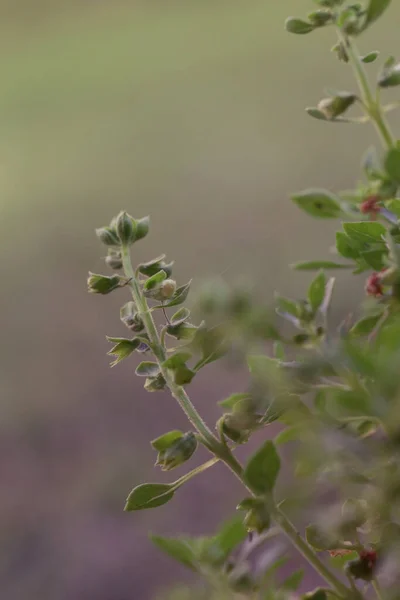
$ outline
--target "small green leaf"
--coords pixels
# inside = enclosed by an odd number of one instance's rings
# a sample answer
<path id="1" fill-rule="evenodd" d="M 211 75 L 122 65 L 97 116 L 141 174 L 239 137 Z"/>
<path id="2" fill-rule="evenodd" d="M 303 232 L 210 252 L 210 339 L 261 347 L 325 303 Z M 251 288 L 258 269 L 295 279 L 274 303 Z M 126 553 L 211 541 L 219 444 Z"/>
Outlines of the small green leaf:
<path id="1" fill-rule="evenodd" d="M 308 34 L 314 30 L 315 26 L 310 23 L 300 19 L 293 17 L 288 17 L 285 22 L 285 29 L 289 32 L 295 34 Z"/>
<path id="2" fill-rule="evenodd" d="M 157 438 L 151 442 L 152 447 L 159 452 L 165 451 L 177 440 L 182 438 L 184 434 L 178 430 L 173 430 Z"/>
<path id="3" fill-rule="evenodd" d="M 386 202 L 385 203 L 385 207 L 396 215 L 396 217 L 400 218 L 400 199 L 393 199 Z"/>
<path id="4" fill-rule="evenodd" d="M 366 12 L 366 16 L 365 21 L 361 30 L 363 31 L 379 18 L 389 6 L 392 0 L 369 0 Z"/>
<path id="5" fill-rule="evenodd" d="M 307 107 L 306 110 L 307 114 L 312 117 L 318 120 L 325 121 L 330 121 L 323 112 L 316 107 Z"/>
<path id="6" fill-rule="evenodd" d="M 155 377 L 159 374 L 160 370 L 159 366 L 156 362 L 145 361 L 140 363 L 136 369 L 136 375 L 140 376 L 149 377 Z"/>
<path id="7" fill-rule="evenodd" d="M 294 441 L 298 441 L 300 437 L 304 434 L 304 427 L 300 425 L 295 425 L 286 428 L 277 435 L 274 440 L 275 445 L 282 445 Z"/>
<path id="8" fill-rule="evenodd" d="M 340 216 L 342 211 L 339 203 L 335 196 L 324 190 L 316 189 L 310 189 L 292 196 L 292 200 L 303 210 L 308 214 L 314 217 L 321 218 L 336 218 Z"/>
<path id="9" fill-rule="evenodd" d="M 392 148 L 387 154 L 385 158 L 385 167 L 386 171 L 391 179 L 395 182 L 400 185 L 400 148 Z"/>
<path id="10" fill-rule="evenodd" d="M 148 392 L 154 393 L 155 392 L 163 391 L 166 387 L 166 382 L 164 378 L 160 372 L 156 377 L 151 377 L 146 379 L 144 386 L 144 389 Z"/>
<path id="11" fill-rule="evenodd" d="M 113 338 L 107 337 L 107 340 L 117 344 L 106 354 L 117 357 L 111 364 L 112 368 L 114 366 L 126 358 L 136 350 L 140 346 L 141 342 L 138 338 L 131 339 L 117 338 Z"/>
<path id="12" fill-rule="evenodd" d="M 251 398 L 251 396 L 247 393 L 235 393 L 225 399 L 218 402 L 218 403 L 221 407 L 226 408 L 232 410 L 237 403 L 243 400 L 246 400 Z"/>
<path id="13" fill-rule="evenodd" d="M 387 88 L 396 87 L 400 85 L 400 63 L 392 64 L 384 68 L 380 76 L 379 75 L 378 83 L 379 87 L 383 88 Z"/>
<path id="14" fill-rule="evenodd" d="M 379 54 L 379 52 L 377 51 L 373 51 L 361 57 L 361 61 L 367 64 L 372 63 L 378 58 Z"/>
<path id="15" fill-rule="evenodd" d="M 356 245 L 345 233 L 341 232 L 336 232 L 336 247 L 339 254 L 345 258 L 352 259 L 356 260 L 359 256 L 359 251 L 356 246 Z"/>
<path id="16" fill-rule="evenodd" d="M 177 289 L 171 299 L 163 305 L 166 308 L 176 306 L 181 304 L 186 301 L 188 295 L 190 290 L 191 282 L 190 280 L 188 283 L 178 288 Z"/>
<path id="17" fill-rule="evenodd" d="M 354 241 L 361 244 L 377 242 L 383 242 L 383 237 L 386 233 L 386 228 L 382 224 L 375 222 L 362 221 L 362 222 L 343 223 L 343 228 L 346 234 Z"/>
<path id="18" fill-rule="evenodd" d="M 378 250 L 369 250 L 361 253 L 360 255 L 362 258 L 370 267 L 376 271 L 381 271 L 385 266 L 385 257 L 387 254 L 387 249 L 383 245 L 382 248 Z"/>
<path id="19" fill-rule="evenodd" d="M 244 481 L 258 494 L 265 494 L 273 491 L 280 468 L 280 459 L 272 442 L 268 440 L 250 459 L 245 468 L 244 473 Z"/>
<path id="20" fill-rule="evenodd" d="M 162 270 L 166 273 L 167 277 L 171 277 L 173 262 L 167 264 L 164 260 L 166 258 L 165 254 L 164 254 L 148 262 L 140 264 L 138 268 L 139 272 L 145 276 L 150 277 Z"/>
<path id="21" fill-rule="evenodd" d="M 152 535 L 150 535 L 150 539 L 159 549 L 177 561 L 189 568 L 195 570 L 196 557 L 190 545 L 190 540 L 186 540 L 185 538 L 170 538 Z"/>
<path id="22" fill-rule="evenodd" d="M 189 384 L 195 376 L 196 372 L 185 365 L 181 365 L 174 370 L 174 380 L 177 385 L 181 386 Z"/>
<path id="23" fill-rule="evenodd" d="M 142 484 L 133 489 L 129 496 L 128 496 L 124 510 L 127 511 L 132 511 L 153 508 L 160 506 L 171 500 L 175 492 L 174 485 L 151 483 L 146 484 Z"/>
<path id="24" fill-rule="evenodd" d="M 192 357 L 191 353 L 187 352 L 179 351 L 181 352 L 177 352 L 171 356 L 163 363 L 163 367 L 174 370 L 184 366 L 187 361 Z"/>
<path id="25" fill-rule="evenodd" d="M 158 286 L 167 278 L 167 273 L 163 270 L 161 270 L 152 276 L 144 283 L 143 288 L 145 291 L 149 291 L 153 290 Z"/>
<path id="26" fill-rule="evenodd" d="M 369 335 L 374 329 L 381 318 L 380 314 L 372 316 L 363 318 L 358 321 L 350 330 L 350 334 L 358 336 Z"/>
<path id="27" fill-rule="evenodd" d="M 298 302 L 281 296 L 275 293 L 275 299 L 277 304 L 277 308 L 279 313 L 287 313 L 293 316 L 298 318 L 301 313 L 301 308 Z"/>
<path id="28" fill-rule="evenodd" d="M 224 524 L 216 536 L 215 540 L 224 557 L 227 558 L 235 548 L 245 540 L 247 536 L 247 531 L 241 519 L 235 518 Z"/>
<path id="29" fill-rule="evenodd" d="M 186 321 L 190 316 L 190 310 L 185 307 L 183 307 L 180 309 L 171 317 L 170 322 L 174 325 L 178 325 Z"/>
<path id="30" fill-rule="evenodd" d="M 315 313 L 319 309 L 324 299 L 325 294 L 326 280 L 325 274 L 321 271 L 316 277 L 311 284 L 308 291 L 308 298 L 311 306 Z"/>
<path id="31" fill-rule="evenodd" d="M 340 263 L 329 261 L 309 261 L 305 262 L 300 262 L 290 265 L 294 270 L 305 271 L 310 271 L 324 269 L 328 270 L 337 269 L 344 269 L 353 268 L 353 265 Z"/>

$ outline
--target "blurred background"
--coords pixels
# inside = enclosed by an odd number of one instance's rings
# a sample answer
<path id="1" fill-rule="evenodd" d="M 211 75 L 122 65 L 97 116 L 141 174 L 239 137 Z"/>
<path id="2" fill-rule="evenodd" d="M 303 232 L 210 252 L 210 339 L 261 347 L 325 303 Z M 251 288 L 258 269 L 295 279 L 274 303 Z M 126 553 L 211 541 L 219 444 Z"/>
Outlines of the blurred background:
<path id="1" fill-rule="evenodd" d="M 224 515 L 231 514 L 242 494 L 231 476 L 218 467 L 183 488 L 172 503 L 151 512 L 122 513 L 126 493 L 141 481 L 170 481 L 176 476 L 153 471 L 154 455 L 148 441 L 172 428 L 186 428 L 185 419 L 167 394 L 147 395 L 134 375 L 135 358 L 110 370 L 105 335 L 126 335 L 117 311 L 128 298 L 123 291 L 106 298 L 87 295 L 86 271 L 104 272 L 104 251 L 94 234 L 94 228 L 105 224 L 122 208 L 137 217 L 152 215 L 151 235 L 135 247 L 135 262 L 148 260 L 163 252 L 176 261 L 175 275 L 181 284 L 193 276 L 197 287 L 209 277 L 223 273 L 228 282 L 246 274 L 270 301 L 273 291 L 300 296 L 311 277 L 290 272 L 288 264 L 299 259 L 328 258 L 337 223 L 311 221 L 290 203 L 289 193 L 311 186 L 339 190 L 354 186 L 361 153 L 376 139 L 371 126 L 327 125 L 308 118 L 303 107 L 317 104 L 325 86 L 353 90 L 351 71 L 328 51 L 336 41 L 330 29 L 302 38 L 284 33 L 283 21 L 290 14 L 304 16 L 313 4 L 305 0 L 72 0 L 0 0 L 0 48 L 1 293 L 0 432 L 1 464 L 0 531 L 0 591 L 6 600 L 147 600 L 164 597 L 164 590 L 189 575 L 151 546 L 146 533 L 211 533 Z M 244 374 L 228 372 L 217 366 L 204 370 L 191 387 L 192 398 L 211 424 L 220 414 L 215 401 L 246 386 Z M 396 52 L 400 7 L 394 2 L 389 15 L 361 40 L 361 52 L 379 49 L 386 54 Z M 349 289 L 349 276 L 340 273 L 335 299 L 336 319 L 350 311 L 362 289 L 362 278 Z M 391 123 L 400 125 L 395 114 Z"/>

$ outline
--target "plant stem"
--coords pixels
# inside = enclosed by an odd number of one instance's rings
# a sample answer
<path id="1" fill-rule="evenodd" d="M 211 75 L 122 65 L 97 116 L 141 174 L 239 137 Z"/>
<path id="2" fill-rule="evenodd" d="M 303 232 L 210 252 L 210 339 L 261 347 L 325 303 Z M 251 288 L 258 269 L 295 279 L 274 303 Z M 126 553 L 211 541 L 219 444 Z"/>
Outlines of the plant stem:
<path id="1" fill-rule="evenodd" d="M 168 369 L 162 366 L 166 359 L 165 349 L 162 343 L 152 315 L 134 272 L 131 261 L 129 248 L 124 246 L 122 250 L 123 267 L 129 283 L 136 308 L 143 322 L 151 344 L 152 349 L 159 365 L 162 374 L 172 395 L 177 401 L 189 420 L 198 432 L 202 442 L 215 456 L 215 461 L 220 460 L 227 466 L 250 492 L 256 495 L 252 489 L 245 483 L 242 466 L 235 457 L 229 447 L 218 440 L 209 429 L 195 408 L 183 387 L 176 385 Z M 281 510 L 274 503 L 270 504 L 271 515 L 292 543 L 324 579 L 344 598 L 349 598 L 350 590 L 325 566 L 312 549 L 303 539 Z M 199 472 L 212 465 L 207 463 L 199 468 Z"/>
<path id="2" fill-rule="evenodd" d="M 379 583 L 376 578 L 375 578 L 372 583 L 372 585 L 374 589 L 378 600 L 383 600 L 383 598 L 381 590 Z"/>
<path id="3" fill-rule="evenodd" d="M 374 124 L 385 146 L 389 148 L 393 148 L 395 144 L 394 139 L 379 102 L 375 100 L 372 93 L 370 84 L 358 51 L 354 43 L 339 29 L 338 32 L 339 37 L 345 48 L 352 66 L 361 92 L 361 96 L 367 113 Z"/>
<path id="4" fill-rule="evenodd" d="M 123 245 L 122 250 L 122 256 L 123 266 L 126 277 L 130 280 L 129 283 L 134 301 L 139 315 L 142 319 L 151 344 L 152 349 L 160 367 L 161 372 L 173 397 L 175 398 L 187 417 L 199 434 L 203 444 L 218 456 L 218 452 L 214 452 L 219 448 L 220 443 L 203 420 L 190 400 L 187 394 L 182 386 L 178 386 L 174 381 L 168 369 L 162 366 L 166 359 L 166 354 L 162 343 L 150 309 L 140 287 L 132 266 L 129 248 Z"/>

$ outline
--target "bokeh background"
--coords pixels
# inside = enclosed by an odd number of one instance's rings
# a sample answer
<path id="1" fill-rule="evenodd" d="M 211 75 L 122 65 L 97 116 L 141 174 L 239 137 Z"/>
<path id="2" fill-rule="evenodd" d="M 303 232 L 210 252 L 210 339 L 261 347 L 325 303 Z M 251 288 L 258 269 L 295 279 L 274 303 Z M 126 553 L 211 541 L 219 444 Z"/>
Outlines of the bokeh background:
<path id="1" fill-rule="evenodd" d="M 290 204 L 289 193 L 313 185 L 337 190 L 353 186 L 361 152 L 376 138 L 371 126 L 335 126 L 311 120 L 302 109 L 317 102 L 326 86 L 347 89 L 353 85 L 350 70 L 328 52 L 335 40 L 330 29 L 302 38 L 284 33 L 283 20 L 290 14 L 305 14 L 313 5 L 307 0 L 6 0 L 0 1 L 0 76 L 1 287 L 0 520 L 0 592 L 5 600 L 147 600 L 164 597 L 164 589 L 189 575 L 153 548 L 147 538 L 149 529 L 161 533 L 211 533 L 222 516 L 232 513 L 241 493 L 233 479 L 219 467 L 191 482 L 171 503 L 155 511 L 128 514 L 121 511 L 130 487 L 145 480 L 169 481 L 174 474 L 155 473 L 149 440 L 174 427 L 185 428 L 185 420 L 167 394 L 146 395 L 134 375 L 135 358 L 109 370 L 105 335 L 125 335 L 117 311 L 126 298 L 124 292 L 104 298 L 86 294 L 86 271 L 101 272 L 103 250 L 94 235 L 94 228 L 105 224 L 123 207 L 137 217 L 152 215 L 151 235 L 135 249 L 135 261 L 148 260 L 163 252 L 176 261 L 175 275 L 181 283 L 194 276 L 197 287 L 210 276 L 222 274 L 230 282 L 245 274 L 270 299 L 274 290 L 301 295 L 310 277 L 290 272 L 288 264 L 296 260 L 329 256 L 335 224 L 311 221 Z M 245 376 L 216 366 L 204 371 L 191 386 L 193 400 L 211 423 L 219 414 L 215 401 L 246 386 Z M 397 52 L 400 7 L 394 2 L 388 17 L 361 40 L 362 52 L 380 48 L 385 54 Z M 335 299 L 335 319 L 349 311 L 363 286 L 340 274 Z M 399 127 L 396 114 L 390 120 Z"/>

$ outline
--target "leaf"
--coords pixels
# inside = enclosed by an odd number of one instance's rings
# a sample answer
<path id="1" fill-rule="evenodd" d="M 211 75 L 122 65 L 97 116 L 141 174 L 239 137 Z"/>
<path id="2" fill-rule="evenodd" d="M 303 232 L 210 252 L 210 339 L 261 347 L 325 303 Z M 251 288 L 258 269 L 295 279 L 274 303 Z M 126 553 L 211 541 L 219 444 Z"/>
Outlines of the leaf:
<path id="1" fill-rule="evenodd" d="M 146 361 L 140 363 L 136 369 L 136 375 L 140 376 L 149 377 L 155 377 L 160 373 L 160 369 L 158 364 L 154 362 Z"/>
<path id="2" fill-rule="evenodd" d="M 163 363 L 163 367 L 173 370 L 185 366 L 185 363 L 192 357 L 191 353 L 187 352 L 179 351 L 181 352 L 177 352 L 171 356 Z"/>
<path id="3" fill-rule="evenodd" d="M 175 492 L 175 488 L 173 484 L 169 485 L 167 484 L 149 483 L 147 484 L 142 484 L 134 488 L 128 496 L 124 510 L 127 511 L 132 511 L 153 508 L 160 506 L 171 500 Z"/>
<path id="4" fill-rule="evenodd" d="M 186 321 L 190 316 L 190 310 L 185 307 L 183 307 L 180 309 L 171 317 L 170 322 L 175 326 L 180 324 Z"/>
<path id="5" fill-rule="evenodd" d="M 285 22 L 285 29 L 289 32 L 295 34 L 307 34 L 313 31 L 315 27 L 310 23 L 294 17 L 288 17 Z"/>
<path id="6" fill-rule="evenodd" d="M 155 274 L 145 281 L 143 288 L 144 290 L 149 291 L 154 289 L 167 278 L 167 274 L 164 270 L 160 270 Z"/>
<path id="7" fill-rule="evenodd" d="M 393 181 L 400 185 L 400 148 L 392 148 L 387 154 L 385 158 L 385 163 L 384 163 L 386 171 L 390 177 Z"/>
<path id="8" fill-rule="evenodd" d="M 293 573 L 286 579 L 284 581 L 281 585 L 282 589 L 290 591 L 296 591 L 300 585 L 304 577 L 304 571 L 303 569 L 299 569 Z"/>
<path id="9" fill-rule="evenodd" d="M 139 272 L 148 277 L 150 277 L 162 270 L 166 272 L 168 278 L 171 275 L 172 271 L 173 262 L 166 264 L 164 260 L 166 258 L 165 254 L 164 254 L 152 260 L 145 263 L 140 264 L 138 267 Z"/>
<path id="10" fill-rule="evenodd" d="M 361 57 L 361 61 L 367 64 L 372 63 L 378 58 L 379 54 L 379 52 L 377 51 L 373 51 Z"/>
<path id="11" fill-rule="evenodd" d="M 359 256 L 359 252 L 356 247 L 356 245 L 345 233 L 341 232 L 336 232 L 336 247 L 339 254 L 346 258 L 356 260 Z"/>
<path id="12" fill-rule="evenodd" d="M 170 538 L 153 535 L 150 536 L 151 541 L 161 550 L 174 559 L 191 569 L 195 569 L 196 557 L 190 545 L 190 540 L 186 540 L 185 538 Z"/>
<path id="13" fill-rule="evenodd" d="M 151 442 L 152 447 L 159 452 L 162 452 L 166 450 L 176 441 L 182 438 L 184 434 L 178 430 L 173 430 L 155 439 Z"/>
<path id="14" fill-rule="evenodd" d="M 374 329 L 381 318 L 381 314 L 377 314 L 379 315 L 370 316 L 359 320 L 350 330 L 350 334 L 358 336 L 369 335 Z"/>
<path id="15" fill-rule="evenodd" d="M 343 223 L 343 228 L 346 234 L 353 240 L 359 244 L 378 242 L 383 243 L 383 237 L 386 233 L 386 228 L 382 224 L 375 222 L 362 221 L 362 222 Z"/>
<path id="16" fill-rule="evenodd" d="M 227 558 L 235 548 L 245 540 L 248 532 L 241 518 L 234 518 L 234 519 L 224 524 L 215 539 L 224 557 Z"/>
<path id="17" fill-rule="evenodd" d="M 300 262 L 290 265 L 294 270 L 303 271 L 310 271 L 324 269 L 328 270 L 333 269 L 345 269 L 352 268 L 354 265 L 340 263 L 329 261 L 309 261 L 305 262 Z"/>
<path id="18" fill-rule="evenodd" d="M 279 313 L 287 313 L 296 317 L 299 317 L 301 312 L 301 308 L 298 303 L 290 299 L 281 296 L 275 293 L 275 298 L 278 308 Z"/>
<path id="19" fill-rule="evenodd" d="M 325 274 L 321 271 L 312 282 L 309 288 L 308 293 L 308 298 L 311 306 L 315 313 L 319 309 L 324 299 L 325 294 L 326 280 Z"/>
<path id="20" fill-rule="evenodd" d="M 308 214 L 314 217 L 323 218 L 338 218 L 342 213 L 340 205 L 335 196 L 324 190 L 318 189 L 310 189 L 292 196 L 292 200 L 303 210 Z"/>
<path id="21" fill-rule="evenodd" d="M 177 385 L 181 386 L 189 384 L 195 376 L 196 372 L 185 365 L 182 365 L 174 370 L 174 380 Z"/>
<path id="22" fill-rule="evenodd" d="M 165 308 L 176 306 L 182 304 L 186 300 L 189 293 L 191 284 L 191 279 L 188 283 L 178 288 L 177 289 L 171 299 L 167 302 L 162 305 L 157 307 L 158 308 L 164 307 Z"/>
<path id="23" fill-rule="evenodd" d="M 304 434 L 304 427 L 300 425 L 295 425 L 286 428 L 277 435 L 274 440 L 275 445 L 282 445 L 294 441 L 298 441 L 302 434 Z"/>
<path id="24" fill-rule="evenodd" d="M 131 340 L 127 339 L 109 338 L 108 336 L 108 341 L 114 342 L 114 340 L 118 340 L 116 344 L 107 354 L 111 356 L 116 356 L 115 360 L 111 363 L 111 367 L 113 367 L 126 358 L 131 354 L 139 347 L 141 343 L 140 339 L 136 338 Z"/>
<path id="25" fill-rule="evenodd" d="M 384 259 L 387 254 L 387 249 L 383 245 L 381 250 L 370 250 L 363 252 L 361 252 L 361 256 L 363 260 L 367 263 L 369 267 L 376 271 L 381 271 L 385 267 L 385 263 Z"/>
<path id="26" fill-rule="evenodd" d="M 218 402 L 218 403 L 221 407 L 229 409 L 233 409 L 236 404 L 240 401 L 244 400 L 251 399 L 251 396 L 247 393 L 237 393 L 233 394 L 227 398 Z"/>
<path id="27" fill-rule="evenodd" d="M 246 483 L 258 494 L 264 494 L 272 492 L 280 469 L 280 459 L 277 453 L 273 442 L 268 440 L 261 447 L 250 459 L 245 468 L 243 476 Z"/>
<path id="28" fill-rule="evenodd" d="M 363 31 L 378 19 L 379 19 L 384 12 L 389 6 L 392 0 L 369 0 L 366 12 L 366 17 L 361 31 Z"/>
<path id="29" fill-rule="evenodd" d="M 315 107 L 307 107 L 306 110 L 307 114 L 312 117 L 318 120 L 325 121 L 331 121 L 331 119 L 328 119 L 324 113 L 317 108 Z"/>

